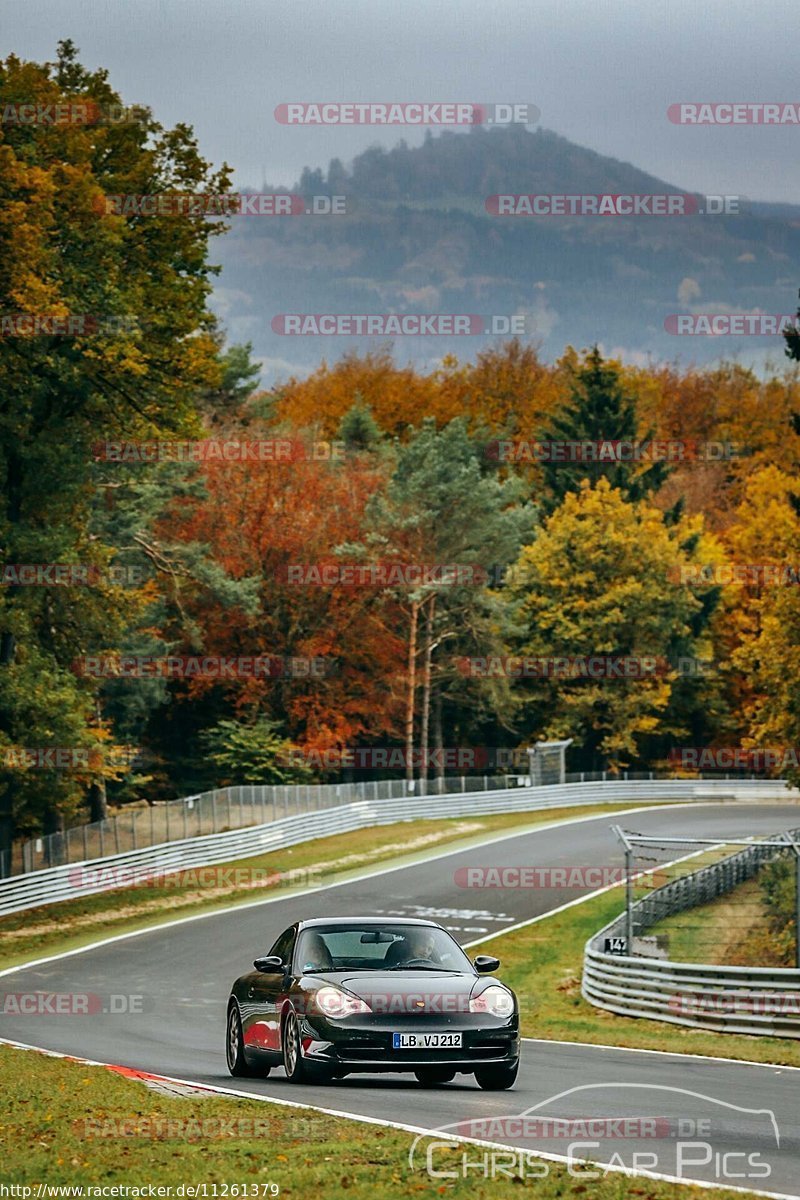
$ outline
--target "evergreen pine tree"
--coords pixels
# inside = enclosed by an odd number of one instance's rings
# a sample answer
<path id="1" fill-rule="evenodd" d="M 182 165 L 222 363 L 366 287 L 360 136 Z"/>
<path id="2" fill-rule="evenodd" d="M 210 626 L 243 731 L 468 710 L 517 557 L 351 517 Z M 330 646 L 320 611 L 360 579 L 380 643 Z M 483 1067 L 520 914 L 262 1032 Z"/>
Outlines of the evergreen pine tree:
<path id="1" fill-rule="evenodd" d="M 605 361 L 596 345 L 587 354 L 575 373 L 569 401 L 540 436 L 540 441 L 546 443 L 592 443 L 593 455 L 602 455 L 602 443 L 647 442 L 652 434 L 639 438 L 635 402 L 626 392 L 614 365 Z M 669 474 L 667 461 L 617 461 L 616 451 L 608 446 L 608 458 L 588 458 L 584 461 L 556 460 L 542 462 L 544 489 L 541 505 L 544 514 L 549 515 L 562 503 L 567 494 L 580 491 L 581 480 L 588 478 L 593 485 L 604 475 L 612 487 L 620 489 L 627 500 L 633 503 L 646 498 L 662 486 Z M 566 451 L 577 456 L 579 451 Z"/>

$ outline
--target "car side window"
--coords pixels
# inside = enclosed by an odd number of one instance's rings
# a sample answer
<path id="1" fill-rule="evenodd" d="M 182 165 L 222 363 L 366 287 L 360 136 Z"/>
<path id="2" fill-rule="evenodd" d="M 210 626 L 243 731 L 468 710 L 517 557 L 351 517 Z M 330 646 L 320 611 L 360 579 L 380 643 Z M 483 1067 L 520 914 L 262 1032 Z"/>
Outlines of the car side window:
<path id="1" fill-rule="evenodd" d="M 270 951 L 270 955 L 275 955 L 280 957 L 284 964 L 290 963 L 294 947 L 296 933 L 295 929 L 291 928 L 280 935 Z"/>

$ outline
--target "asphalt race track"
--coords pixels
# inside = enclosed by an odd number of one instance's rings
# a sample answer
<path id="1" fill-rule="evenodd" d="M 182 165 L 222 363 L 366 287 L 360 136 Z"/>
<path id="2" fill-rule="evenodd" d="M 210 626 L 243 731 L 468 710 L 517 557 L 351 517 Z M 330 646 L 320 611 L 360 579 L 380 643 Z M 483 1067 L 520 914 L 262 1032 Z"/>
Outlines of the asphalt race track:
<path id="1" fill-rule="evenodd" d="M 142 1014 L 102 1012 L 89 1016 L 3 1016 L 0 1034 L 5 1039 L 178 1078 L 400 1123 L 422 1130 L 448 1130 L 561 1156 L 568 1154 L 566 1139 L 540 1136 L 551 1130 L 511 1130 L 511 1125 L 467 1126 L 465 1122 L 530 1113 L 537 1117 L 661 1117 L 661 1136 L 605 1137 L 598 1146 L 574 1150 L 576 1156 L 775 1194 L 800 1196 L 800 1074 L 795 1070 L 571 1044 L 525 1041 L 517 1085 L 507 1093 L 486 1093 L 465 1075 L 438 1089 L 422 1090 L 410 1076 L 351 1076 L 322 1089 L 287 1084 L 280 1069 L 264 1080 L 233 1080 L 227 1073 L 224 1056 L 225 1013 L 229 987 L 294 919 L 317 915 L 378 914 L 433 917 L 467 944 L 560 906 L 586 892 L 566 889 L 466 889 L 454 881 L 458 868 L 470 866 L 622 865 L 620 849 L 608 826 L 615 821 L 643 833 L 720 838 L 768 835 L 799 824 L 797 806 L 735 803 L 664 807 L 615 817 L 610 812 L 554 828 L 503 837 L 482 847 L 441 854 L 412 866 L 375 872 L 364 878 L 157 929 L 46 963 L 3 974 L 3 993 L 36 991 L 144 997 Z M 480 1162 L 479 1147 L 466 1147 L 470 1163 Z M 725 1055 L 725 1040 L 720 1037 L 718 1054 Z"/>

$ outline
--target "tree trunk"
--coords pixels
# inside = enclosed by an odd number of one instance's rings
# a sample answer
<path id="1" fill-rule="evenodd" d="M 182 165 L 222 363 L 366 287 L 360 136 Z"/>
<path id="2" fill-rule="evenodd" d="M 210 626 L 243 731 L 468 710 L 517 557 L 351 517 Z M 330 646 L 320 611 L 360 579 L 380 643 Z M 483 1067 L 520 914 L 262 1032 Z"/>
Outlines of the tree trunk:
<path id="1" fill-rule="evenodd" d="M 92 782 L 89 786 L 88 796 L 90 812 L 90 822 L 105 820 L 108 816 L 108 809 L 106 787 L 106 782 L 104 778 L 101 778 Z"/>
<path id="2" fill-rule="evenodd" d="M 421 720 L 420 751 L 421 760 L 419 774 L 421 785 L 421 794 L 427 794 L 429 738 L 432 656 L 434 629 L 434 621 L 436 606 L 436 597 L 435 592 L 431 597 L 427 609 L 424 654 L 423 681 L 423 698 Z"/>
<path id="3" fill-rule="evenodd" d="M 61 865 L 63 861 L 64 823 L 64 818 L 57 808 L 50 806 L 43 813 L 43 833 L 45 849 L 45 860 L 48 866 L 54 866 Z"/>
<path id="4" fill-rule="evenodd" d="M 433 710 L 434 714 L 434 739 L 436 754 L 436 770 L 437 778 L 441 781 L 439 785 L 439 792 L 443 792 L 443 782 L 445 774 L 443 747 L 442 708 L 442 699 L 440 691 L 437 689 L 434 696 Z"/>
<path id="5" fill-rule="evenodd" d="M 413 761 L 416 676 L 417 635 L 418 626 L 419 606 L 418 602 L 412 600 L 409 638 L 407 679 L 407 694 L 405 724 L 406 772 L 406 779 L 408 783 L 412 783 L 414 778 Z"/>

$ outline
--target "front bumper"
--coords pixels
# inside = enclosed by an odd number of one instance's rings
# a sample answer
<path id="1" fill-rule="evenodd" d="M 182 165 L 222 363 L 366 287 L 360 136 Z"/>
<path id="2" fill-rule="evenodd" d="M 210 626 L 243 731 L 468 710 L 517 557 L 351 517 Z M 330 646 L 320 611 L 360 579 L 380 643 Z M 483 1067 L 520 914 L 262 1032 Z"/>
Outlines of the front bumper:
<path id="1" fill-rule="evenodd" d="M 300 1030 L 303 1055 L 306 1059 L 345 1069 L 349 1072 L 364 1071 L 413 1071 L 421 1067 L 438 1065 L 449 1066 L 458 1071 L 468 1072 L 485 1065 L 511 1063 L 519 1058 L 520 1045 L 517 1019 L 494 1020 L 476 1016 L 469 1020 L 449 1022 L 431 1021 L 418 1017 L 383 1020 L 369 1024 L 352 1017 L 339 1022 L 302 1020 Z M 462 1033 L 461 1048 L 394 1049 L 391 1035 L 396 1032 L 428 1033 L 433 1032 Z"/>

